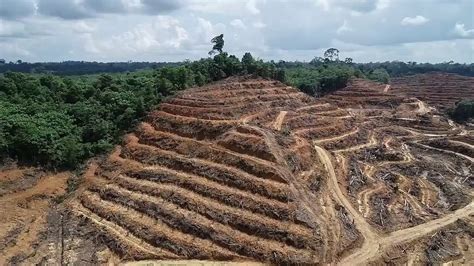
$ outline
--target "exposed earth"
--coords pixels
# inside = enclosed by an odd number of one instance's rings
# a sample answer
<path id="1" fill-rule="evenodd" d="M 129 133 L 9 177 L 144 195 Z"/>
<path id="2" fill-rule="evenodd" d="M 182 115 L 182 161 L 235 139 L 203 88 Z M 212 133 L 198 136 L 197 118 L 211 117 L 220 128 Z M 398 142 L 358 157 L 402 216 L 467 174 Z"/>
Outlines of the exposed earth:
<path id="1" fill-rule="evenodd" d="M 388 85 L 357 79 L 346 88 L 321 98 L 314 98 L 276 81 L 239 77 L 184 91 L 163 103 L 106 158 L 93 161 L 83 175 L 82 186 L 62 201 L 71 173 L 50 174 L 34 169 L 11 166 L 0 171 L 0 204 L 4 214 L 0 219 L 0 264 L 88 264 L 128 262 L 146 260 L 168 260 L 163 265 L 175 260 L 206 260 L 205 264 L 214 265 L 215 261 L 225 262 L 287 264 L 315 264 L 338 263 L 342 265 L 375 264 L 469 264 L 474 258 L 474 128 L 469 125 L 458 125 L 441 112 L 460 99 L 473 97 L 472 79 L 446 74 L 431 74 L 399 79 Z M 436 88 L 444 83 L 450 84 L 444 91 Z M 447 89 L 450 96 L 443 98 Z"/>

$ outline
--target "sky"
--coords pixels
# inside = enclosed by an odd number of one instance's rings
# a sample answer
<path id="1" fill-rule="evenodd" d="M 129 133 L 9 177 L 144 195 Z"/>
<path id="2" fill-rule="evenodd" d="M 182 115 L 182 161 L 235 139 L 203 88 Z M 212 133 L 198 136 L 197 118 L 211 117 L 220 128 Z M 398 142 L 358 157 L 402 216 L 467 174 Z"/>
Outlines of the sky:
<path id="1" fill-rule="evenodd" d="M 78 60 L 83 61 L 145 61 L 154 62 L 190 60 L 206 57 L 211 47 L 210 38 L 223 33 L 225 42 L 224 50 L 240 57 L 246 52 L 265 60 L 309 61 L 331 47 L 339 48 L 341 58 L 350 57 L 356 62 L 393 61 L 442 62 L 453 61 L 463 63 L 474 63 L 474 0 L 469 0 L 0 0 L 0 57 L 8 61 L 24 60 L 29 62 Z"/>

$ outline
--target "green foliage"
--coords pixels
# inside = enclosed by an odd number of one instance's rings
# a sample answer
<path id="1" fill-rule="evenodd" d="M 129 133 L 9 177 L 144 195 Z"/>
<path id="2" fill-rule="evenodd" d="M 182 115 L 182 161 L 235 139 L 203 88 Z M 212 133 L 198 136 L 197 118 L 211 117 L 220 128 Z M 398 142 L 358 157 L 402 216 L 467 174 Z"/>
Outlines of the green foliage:
<path id="1" fill-rule="evenodd" d="M 24 62 L 18 63 L 12 62 L 6 63 L 5 60 L 0 59 L 0 73 L 5 73 L 10 71 L 15 72 L 29 73 L 46 74 L 51 73 L 57 75 L 86 75 L 104 73 L 124 73 L 128 71 L 135 71 L 145 69 L 156 69 L 164 67 L 170 67 L 180 65 L 180 63 L 170 63 L 162 62 L 158 63 L 150 62 L 115 62 L 111 63 L 93 62 L 74 61 L 54 62 L 44 62 L 32 63 Z"/>
<path id="2" fill-rule="evenodd" d="M 308 65 L 301 65 L 287 69 L 286 74 L 287 81 L 293 86 L 294 86 L 306 93 L 313 96 L 320 96 L 341 88 L 345 87 L 348 81 L 352 76 L 356 76 L 356 70 L 348 64 L 334 62 L 332 63 L 326 63 L 318 66 Z"/>
<path id="3" fill-rule="evenodd" d="M 194 86 L 199 86 L 234 75 L 251 74 L 269 78 L 277 78 L 283 81 L 286 73 L 273 64 L 253 59 L 244 64 L 235 56 L 223 52 L 212 57 L 193 62 L 186 62 L 174 67 L 165 67 L 154 70 L 123 74 L 107 74 L 85 77 L 61 77 L 47 74 L 43 75 L 6 72 L 0 79 L 0 158 L 10 157 L 26 162 L 52 167 L 61 167 L 74 168 L 88 158 L 108 151 L 117 143 L 124 132 L 131 128 L 155 105 L 165 97 L 172 95 L 177 91 Z"/>
<path id="4" fill-rule="evenodd" d="M 310 95 L 318 97 L 342 88 L 344 88 L 351 77 L 363 78 L 364 74 L 354 65 L 352 58 L 347 58 L 343 61 L 339 61 L 339 50 L 335 48 L 330 48 L 324 52 L 324 57 L 314 57 L 309 63 L 293 62 L 286 62 L 280 61 L 277 65 L 277 67 L 285 69 L 286 75 L 286 80 L 289 84 L 298 88 L 302 91 Z"/>
<path id="5" fill-rule="evenodd" d="M 212 43 L 214 44 L 212 49 L 209 53 L 209 55 L 212 55 L 218 52 L 218 53 L 222 53 L 223 52 L 224 42 L 224 38 L 223 40 L 224 35 L 222 34 L 220 34 L 212 39 L 211 42 Z"/>
<path id="6" fill-rule="evenodd" d="M 464 122 L 474 118 L 474 100 L 464 100 L 457 103 L 454 109 L 449 112 L 452 118 L 457 121 L 460 122 Z"/>
<path id="7" fill-rule="evenodd" d="M 325 51 L 324 56 L 325 60 L 328 61 L 338 61 L 339 59 L 339 50 L 335 48 L 329 48 L 329 49 Z"/>
<path id="8" fill-rule="evenodd" d="M 74 166 L 78 159 L 82 157 L 82 145 L 80 137 L 80 129 L 73 122 L 72 118 L 62 111 L 54 111 L 53 109 L 45 112 L 40 112 L 33 114 L 28 114 L 27 110 L 17 105 L 10 104 L 6 102 L 0 102 L 2 106 L 0 110 L 0 133 L 3 137 L 3 144 L 0 150 L 1 154 L 10 154 L 15 155 L 21 160 L 33 160 L 43 164 L 47 164 L 54 161 L 56 165 L 70 166 Z"/>
<path id="9" fill-rule="evenodd" d="M 367 77 L 371 80 L 372 80 L 383 83 L 388 84 L 390 79 L 390 76 L 387 71 L 383 68 L 377 68 L 369 73 Z"/>
<path id="10" fill-rule="evenodd" d="M 435 64 L 425 63 L 409 62 L 394 61 L 390 62 L 383 62 L 371 63 L 357 64 L 357 66 L 361 71 L 365 73 L 369 73 L 374 70 L 381 68 L 385 69 L 388 73 L 390 77 L 396 77 L 426 73 L 435 71 L 439 72 L 443 72 L 454 73 L 467 76 L 474 76 L 474 64 L 462 64 L 451 62 L 447 62 Z"/>

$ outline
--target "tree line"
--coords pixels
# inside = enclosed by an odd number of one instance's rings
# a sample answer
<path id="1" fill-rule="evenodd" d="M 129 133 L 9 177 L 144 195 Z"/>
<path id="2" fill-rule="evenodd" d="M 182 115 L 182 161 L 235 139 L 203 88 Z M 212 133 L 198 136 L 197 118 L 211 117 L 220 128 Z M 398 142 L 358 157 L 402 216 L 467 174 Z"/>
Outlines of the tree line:
<path id="1" fill-rule="evenodd" d="M 273 64 L 252 57 L 250 53 L 245 54 L 242 60 L 221 50 L 213 57 L 191 62 L 185 62 L 177 66 L 167 66 L 151 70 L 119 74 L 105 74 L 90 76 L 61 76 L 49 74 L 32 74 L 9 72 L 0 75 L 0 159 L 12 158 L 21 162 L 55 168 L 74 168 L 89 158 L 108 151 L 119 142 L 122 135 L 144 117 L 147 112 L 167 97 L 171 96 L 177 91 L 194 86 L 199 86 L 234 75 L 255 75 L 284 81 L 285 74 Z"/>
<path id="2" fill-rule="evenodd" d="M 48 74 L 52 74 L 64 76 L 69 75 L 82 75 L 106 73 L 119 73 L 130 72 L 145 69 L 154 69 L 169 66 L 177 66 L 183 63 L 153 62 L 112 62 L 108 63 L 98 62 L 71 61 L 59 62 L 44 62 L 30 63 L 19 60 L 15 62 L 7 62 L 0 58 L 0 73 L 13 72 Z"/>
<path id="3" fill-rule="evenodd" d="M 377 65 L 370 68 L 364 68 L 352 62 L 351 58 L 339 59 L 339 51 L 334 48 L 328 49 L 322 57 L 317 57 L 308 63 L 292 62 L 265 62 L 246 52 L 241 59 L 224 51 L 224 35 L 219 35 L 212 39 L 212 49 L 209 53 L 212 57 L 172 64 L 158 65 L 152 69 L 121 73 L 96 74 L 97 69 L 81 70 L 80 73 L 90 71 L 96 75 L 78 75 L 66 76 L 49 73 L 22 73 L 8 71 L 0 75 L 0 159 L 12 158 L 22 162 L 56 168 L 75 168 L 89 158 L 107 152 L 120 141 L 121 136 L 145 116 L 147 112 L 166 98 L 178 91 L 195 86 L 200 86 L 235 75 L 252 75 L 279 80 L 288 84 L 299 88 L 310 95 L 319 96 L 346 86 L 351 77 L 367 78 L 387 83 L 390 75 L 386 69 Z M 59 73 L 64 74 L 79 70 L 61 70 L 61 64 L 57 64 Z M 87 63 L 79 63 L 81 67 L 87 68 Z M 99 63 L 99 68 L 104 66 Z"/>

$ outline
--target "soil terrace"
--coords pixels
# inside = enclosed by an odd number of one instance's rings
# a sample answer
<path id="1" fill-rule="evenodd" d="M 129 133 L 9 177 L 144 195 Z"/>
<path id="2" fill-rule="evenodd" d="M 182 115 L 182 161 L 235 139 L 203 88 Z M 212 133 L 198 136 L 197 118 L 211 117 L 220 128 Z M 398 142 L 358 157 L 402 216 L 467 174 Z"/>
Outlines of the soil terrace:
<path id="1" fill-rule="evenodd" d="M 80 221 L 82 227 L 98 236 L 96 243 L 110 261 L 164 260 L 190 260 L 252 262 L 307 265 L 333 263 L 352 265 L 372 263 L 442 263 L 472 259 L 472 249 L 474 180 L 472 173 L 474 151 L 471 132 L 440 115 L 419 99 L 402 97 L 393 92 L 396 88 L 364 80 L 355 80 L 346 88 L 326 97 L 315 99 L 276 81 L 239 77 L 184 91 L 161 105 L 107 158 L 92 166 L 86 174 L 86 181 L 73 199 L 67 202 L 69 216 Z M 74 257 L 65 257 L 60 261 L 73 262 Z M 453 235 L 451 230 L 459 230 L 459 235 Z"/>
<path id="2" fill-rule="evenodd" d="M 229 79 L 209 86 L 187 90 L 162 105 L 126 139 L 125 144 L 98 167 L 88 191 L 80 196 L 75 206 L 95 215 L 129 232 L 152 248 L 145 256 L 150 259 L 196 259 L 269 262 L 274 264 L 363 263 L 380 259 L 384 251 L 436 231 L 460 218 L 465 218 L 472 214 L 472 145 L 455 138 L 461 131 L 449 121 L 432 113 L 425 103 L 416 99 L 404 98 L 392 93 L 394 89 L 381 84 L 356 79 L 346 88 L 324 98 L 316 100 L 278 82 L 252 79 Z M 418 227 L 423 229 L 419 234 L 410 233 Z"/>
<path id="3" fill-rule="evenodd" d="M 443 111 L 454 106 L 457 101 L 468 99 L 474 99 L 474 77 L 467 77 L 454 74 L 440 73 L 429 73 L 427 74 L 423 74 L 392 79 L 390 91 L 395 94 L 406 97 L 415 97 L 425 102 L 441 111 Z"/>

